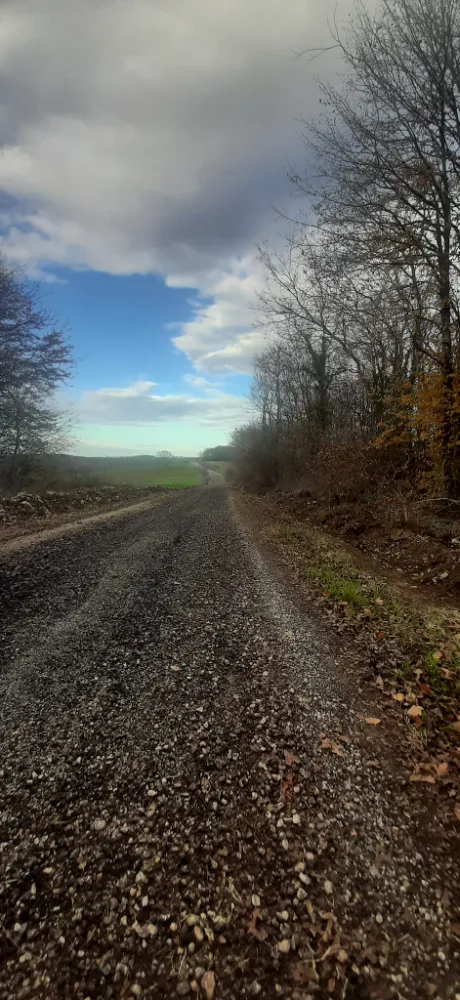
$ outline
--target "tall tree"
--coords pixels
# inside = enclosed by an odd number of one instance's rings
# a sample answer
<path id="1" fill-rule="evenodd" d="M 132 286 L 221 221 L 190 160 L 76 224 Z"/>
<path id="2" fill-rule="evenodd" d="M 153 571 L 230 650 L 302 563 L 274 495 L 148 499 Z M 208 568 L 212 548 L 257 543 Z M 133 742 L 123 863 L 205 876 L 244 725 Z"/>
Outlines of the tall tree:
<path id="1" fill-rule="evenodd" d="M 346 68 L 341 86 L 322 83 L 322 96 L 327 109 L 320 121 L 303 123 L 308 165 L 304 175 L 293 178 L 298 187 L 314 199 L 317 215 L 314 223 L 321 228 L 324 240 L 331 239 L 346 264 L 389 275 L 395 271 L 416 275 L 418 286 L 429 283 L 435 290 L 437 305 L 432 317 L 433 335 L 431 354 L 442 382 L 441 443 L 445 484 L 451 495 L 460 493 L 458 440 L 460 427 L 456 401 L 458 362 L 460 226 L 460 0 L 382 0 L 375 17 L 359 2 L 346 39 L 335 35 Z"/>
<path id="2" fill-rule="evenodd" d="M 0 451 L 2 480 L 7 481 L 18 474 L 22 455 L 33 456 L 55 449 L 63 434 L 63 418 L 52 405 L 53 394 L 70 376 L 73 366 L 72 350 L 62 330 L 56 327 L 47 312 L 40 307 L 39 289 L 20 277 L 7 266 L 4 259 L 0 257 Z"/>

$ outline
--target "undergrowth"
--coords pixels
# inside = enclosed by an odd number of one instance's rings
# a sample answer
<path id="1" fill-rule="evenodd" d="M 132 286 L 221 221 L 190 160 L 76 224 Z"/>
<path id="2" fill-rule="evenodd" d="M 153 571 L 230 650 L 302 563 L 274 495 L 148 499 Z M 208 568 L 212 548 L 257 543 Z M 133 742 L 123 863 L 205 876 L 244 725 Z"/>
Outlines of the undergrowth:
<path id="1" fill-rule="evenodd" d="M 317 529 L 298 523 L 283 523 L 270 519 L 268 526 L 269 534 L 282 545 L 289 560 L 295 564 L 298 574 L 311 594 L 335 608 L 358 626 L 361 622 L 369 627 L 377 638 L 392 637 L 400 651 L 398 662 L 392 665 L 393 680 L 398 687 L 405 689 L 415 684 L 418 691 L 427 689 L 432 697 L 445 706 L 457 705 L 460 694 L 460 616 L 455 610 L 429 606 L 408 595 L 400 588 L 366 572 L 356 565 L 348 552 L 338 546 L 336 541 Z"/>

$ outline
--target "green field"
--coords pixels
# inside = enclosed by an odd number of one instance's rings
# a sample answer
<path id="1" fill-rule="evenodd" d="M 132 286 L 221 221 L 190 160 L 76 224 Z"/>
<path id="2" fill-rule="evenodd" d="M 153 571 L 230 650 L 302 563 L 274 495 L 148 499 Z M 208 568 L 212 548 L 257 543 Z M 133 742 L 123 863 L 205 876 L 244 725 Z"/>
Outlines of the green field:
<path id="1" fill-rule="evenodd" d="M 129 485 L 138 487 L 161 486 L 172 488 L 177 488 L 200 485 L 202 481 L 202 472 L 197 466 L 190 464 L 182 464 L 160 467 L 149 467 L 142 464 L 138 466 L 131 462 L 127 468 L 107 469 L 94 469 L 95 474 L 102 485 Z"/>
<path id="2" fill-rule="evenodd" d="M 191 459 L 179 456 L 164 457 L 147 455 L 110 457 L 88 457 L 62 454 L 44 457 L 31 464 L 27 474 L 20 482 L 21 488 L 27 488 L 34 492 L 50 489 L 66 491 L 82 488 L 109 486 L 131 486 L 141 488 L 152 486 L 162 486 L 170 488 L 177 488 L 201 485 L 203 481 L 202 469 Z M 1 481 L 1 458 L 0 460 L 0 483 Z"/>

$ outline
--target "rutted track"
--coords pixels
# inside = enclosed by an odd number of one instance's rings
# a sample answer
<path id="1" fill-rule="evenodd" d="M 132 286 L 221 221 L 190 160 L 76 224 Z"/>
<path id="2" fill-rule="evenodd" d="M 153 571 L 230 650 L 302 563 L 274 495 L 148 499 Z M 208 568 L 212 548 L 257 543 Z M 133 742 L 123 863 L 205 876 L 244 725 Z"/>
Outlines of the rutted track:
<path id="1" fill-rule="evenodd" d="M 448 935 L 456 875 L 433 846 L 420 854 L 413 820 L 415 791 L 402 786 L 392 772 L 366 766 L 372 751 L 354 740 L 355 712 L 340 687 L 331 657 L 314 627 L 294 608 L 233 517 L 224 487 L 177 492 L 158 507 L 108 520 L 0 558 L 1 713 L 0 742 L 2 776 L 0 914 L 0 997 L 54 1000 L 214 995 L 216 1000 L 248 996 L 419 997 L 432 981 L 439 997 L 455 996 L 456 940 Z M 351 735 L 340 756 L 323 752 L 319 733 Z"/>

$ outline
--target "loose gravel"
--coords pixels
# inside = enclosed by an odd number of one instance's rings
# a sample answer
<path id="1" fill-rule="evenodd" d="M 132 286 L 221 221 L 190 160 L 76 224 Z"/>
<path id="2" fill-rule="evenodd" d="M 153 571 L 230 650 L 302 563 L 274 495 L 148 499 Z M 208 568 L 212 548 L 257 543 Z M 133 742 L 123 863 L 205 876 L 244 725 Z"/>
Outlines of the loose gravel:
<path id="1" fill-rule="evenodd" d="M 220 1000 L 243 997 L 320 998 L 455 998 L 459 995 L 458 872 L 435 834 L 429 788 L 425 802 L 380 755 L 379 744 L 341 680 L 333 654 L 320 630 L 302 614 L 232 514 L 225 488 L 213 486 L 175 495 L 160 506 L 121 517 L 0 557 L 1 726 L 0 998 L 46 998 L 50 1000 L 186 996 Z"/>

